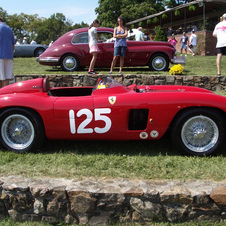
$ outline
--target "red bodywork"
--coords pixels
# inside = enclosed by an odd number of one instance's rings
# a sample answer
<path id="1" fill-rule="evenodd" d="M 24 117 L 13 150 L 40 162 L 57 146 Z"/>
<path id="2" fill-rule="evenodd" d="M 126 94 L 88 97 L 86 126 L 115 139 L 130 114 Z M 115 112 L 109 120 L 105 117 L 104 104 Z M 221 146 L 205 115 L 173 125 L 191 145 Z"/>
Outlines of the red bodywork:
<path id="1" fill-rule="evenodd" d="M 177 116 L 179 112 L 192 108 L 207 107 L 213 109 L 217 109 L 225 114 L 226 110 L 226 98 L 201 88 L 181 86 L 134 86 L 126 87 L 119 84 L 115 84 L 108 87 L 100 85 L 94 90 L 93 87 L 53 88 L 50 89 L 45 79 L 41 78 L 13 84 L 0 89 L 0 113 L 9 108 L 16 107 L 31 109 L 37 112 L 42 118 L 46 135 L 50 139 L 92 140 L 128 140 L 151 139 L 158 139 L 162 137 L 172 122 Z"/>
<path id="2" fill-rule="evenodd" d="M 85 66 L 89 66 L 92 56 L 89 52 L 88 39 L 88 28 L 82 28 L 80 29 L 73 30 L 67 33 L 62 36 L 57 40 L 42 54 L 37 59 L 40 64 L 45 65 L 56 66 L 60 65 L 63 57 L 68 54 L 76 56 L 79 61 L 79 65 L 83 67 Z M 125 66 L 144 66 L 148 65 L 150 58 L 155 54 L 163 54 L 169 62 L 174 58 L 175 54 L 175 50 L 173 46 L 169 43 L 165 42 L 147 41 L 127 41 L 127 50 L 125 60 Z M 111 39 L 113 35 L 113 29 L 109 28 L 97 28 L 98 34 L 99 39 L 102 41 L 97 44 L 100 50 L 95 66 L 96 67 L 110 67 L 112 61 L 114 49 L 114 43 Z"/>

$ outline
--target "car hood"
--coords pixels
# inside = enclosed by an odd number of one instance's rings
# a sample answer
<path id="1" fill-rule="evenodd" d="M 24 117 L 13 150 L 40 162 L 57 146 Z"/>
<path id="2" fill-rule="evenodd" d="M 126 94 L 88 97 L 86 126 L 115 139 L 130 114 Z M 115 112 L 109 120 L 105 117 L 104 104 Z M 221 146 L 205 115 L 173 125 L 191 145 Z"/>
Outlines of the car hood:
<path id="1" fill-rule="evenodd" d="M 6 86 L 2 88 L 0 88 L 0 95 L 4 94 L 15 93 L 31 93 L 44 92 L 43 83 L 44 79 L 42 78 L 38 78 L 36 79 L 28 80 L 16 83 Z"/>
<path id="2" fill-rule="evenodd" d="M 202 88 L 190 86 L 174 85 L 155 85 L 137 86 L 133 86 L 133 85 L 128 87 L 130 90 L 132 87 L 132 86 L 135 88 L 132 88 L 138 92 L 196 92 L 209 93 L 213 93 L 213 92 Z"/>

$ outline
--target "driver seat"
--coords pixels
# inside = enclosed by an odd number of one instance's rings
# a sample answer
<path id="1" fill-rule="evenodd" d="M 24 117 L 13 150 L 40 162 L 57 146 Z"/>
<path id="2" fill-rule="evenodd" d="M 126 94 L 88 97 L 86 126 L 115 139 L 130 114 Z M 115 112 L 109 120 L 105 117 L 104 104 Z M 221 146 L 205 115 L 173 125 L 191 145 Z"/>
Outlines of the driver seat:
<path id="1" fill-rule="evenodd" d="M 50 89 L 50 85 L 48 76 L 47 78 L 46 76 L 43 80 L 43 90 L 44 92 L 48 92 Z"/>

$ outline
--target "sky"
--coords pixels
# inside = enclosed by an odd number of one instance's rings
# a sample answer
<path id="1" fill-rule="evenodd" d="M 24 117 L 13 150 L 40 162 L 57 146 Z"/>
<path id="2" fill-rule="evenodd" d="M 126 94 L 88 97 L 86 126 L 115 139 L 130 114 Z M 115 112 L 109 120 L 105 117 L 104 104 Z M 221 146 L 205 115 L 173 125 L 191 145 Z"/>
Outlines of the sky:
<path id="1" fill-rule="evenodd" d="M 35 0 L 37 1 L 31 0 L 0 0 L 0 5 L 9 15 L 16 14 L 24 13 L 29 15 L 36 14 L 41 17 L 49 18 L 52 14 L 57 13 L 62 13 L 65 17 L 73 22 L 73 24 L 77 23 L 81 23 L 82 21 L 86 23 L 91 24 L 94 19 L 96 19 L 95 8 L 98 7 L 98 0 Z"/>

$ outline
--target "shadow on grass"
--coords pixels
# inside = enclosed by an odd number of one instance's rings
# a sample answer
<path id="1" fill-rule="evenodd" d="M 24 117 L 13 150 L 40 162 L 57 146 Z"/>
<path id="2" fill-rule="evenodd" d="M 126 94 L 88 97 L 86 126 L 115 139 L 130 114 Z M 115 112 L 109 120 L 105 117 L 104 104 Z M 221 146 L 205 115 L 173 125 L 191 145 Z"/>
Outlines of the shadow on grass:
<path id="1" fill-rule="evenodd" d="M 80 155 L 85 155 L 87 154 L 92 155 L 101 154 L 108 155 L 112 155 L 112 154 L 121 156 L 122 155 L 137 156 L 135 155 L 146 156 L 157 156 L 160 154 L 164 156 L 181 156 L 181 153 L 175 150 L 169 136 L 165 135 L 161 139 L 157 140 L 141 140 L 133 141 L 135 140 L 129 141 L 79 141 L 57 140 L 47 140 L 42 147 L 38 152 L 41 153 L 49 153 L 47 154 L 54 153 L 76 153 Z M 226 141 L 220 154 L 224 157 L 226 157 L 226 152 L 223 150 L 226 150 Z"/>
<path id="2" fill-rule="evenodd" d="M 164 73 L 164 72 L 155 71 L 151 71 L 148 66 L 143 66 L 145 67 L 124 67 L 123 70 L 124 73 L 132 73 L 141 74 L 139 73 L 146 74 L 154 74 L 156 75 Z M 86 67 L 77 71 L 67 72 L 68 71 L 63 71 L 60 67 L 56 66 L 51 68 L 45 69 L 46 72 L 51 72 L 49 73 L 55 72 L 67 74 L 74 74 L 79 73 L 83 74 L 87 73 L 88 69 L 88 67 Z M 108 69 L 108 67 L 106 68 L 96 68 L 96 71 L 100 73 L 109 73 L 110 67 Z M 115 67 L 115 69 L 113 73 L 117 74 L 117 73 L 119 69 L 118 67 Z"/>
<path id="3" fill-rule="evenodd" d="M 44 144 L 40 151 L 40 152 L 51 153 L 62 152 L 66 153 L 71 152 L 75 152 L 82 155 L 91 154 L 95 155 L 98 154 L 112 155 L 110 154 L 119 155 L 127 155 L 134 156 L 138 155 L 145 156 L 156 156 L 160 154 L 165 155 L 173 156 L 180 155 L 172 146 L 171 140 L 167 137 L 164 137 L 159 140 L 154 140 L 122 141 L 67 141 L 63 140 L 61 141 L 47 140 Z"/>

